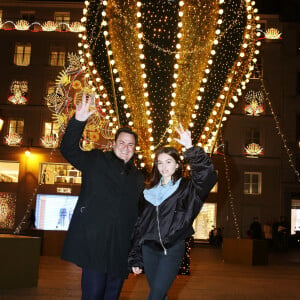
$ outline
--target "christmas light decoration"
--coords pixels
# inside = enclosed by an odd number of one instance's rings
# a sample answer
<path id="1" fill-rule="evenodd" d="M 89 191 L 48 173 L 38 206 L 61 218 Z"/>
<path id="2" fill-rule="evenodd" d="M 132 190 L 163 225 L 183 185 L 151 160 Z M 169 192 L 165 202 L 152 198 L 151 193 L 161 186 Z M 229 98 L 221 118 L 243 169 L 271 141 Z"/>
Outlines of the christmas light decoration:
<path id="1" fill-rule="evenodd" d="M 293 156 L 292 152 L 289 147 L 288 147 L 286 138 L 282 131 L 278 118 L 273 108 L 272 103 L 269 97 L 269 95 L 266 89 L 263 78 L 260 73 L 258 69 L 257 71 L 259 75 L 259 79 L 261 84 L 261 87 L 264 93 L 266 100 L 271 112 L 274 119 L 278 135 L 279 135 L 282 141 L 283 146 L 288 156 L 288 159 L 290 166 L 294 173 L 297 181 L 300 183 L 300 174 L 295 165 Z"/>
<path id="2" fill-rule="evenodd" d="M 251 90 L 247 92 L 247 93 L 245 96 L 246 105 L 244 109 L 246 114 L 248 115 L 255 116 L 260 116 L 264 111 L 262 104 L 264 99 L 263 93 L 260 91 L 254 92 L 256 91 Z"/>
<path id="3" fill-rule="evenodd" d="M 263 149 L 260 145 L 255 143 L 250 143 L 252 144 L 246 145 L 245 149 L 245 153 L 247 156 L 248 157 L 254 157 L 258 158 L 256 157 L 263 155 Z"/>
<path id="4" fill-rule="evenodd" d="M 28 89 L 28 82 L 26 81 L 13 81 L 13 82 L 10 89 L 13 95 L 8 98 L 8 101 L 14 104 L 27 104 L 28 100 L 25 96 L 27 95 Z"/>
<path id="5" fill-rule="evenodd" d="M 264 36 L 259 39 L 272 39 L 270 40 L 282 39 L 281 35 L 282 35 L 278 29 L 274 28 L 268 28 L 265 32 L 262 30 L 258 30 L 263 33 Z"/>
<path id="6" fill-rule="evenodd" d="M 62 32 L 60 31 L 67 32 L 75 32 L 75 33 L 84 31 L 84 28 L 80 22 L 76 21 L 77 22 L 68 23 L 62 22 L 58 23 L 53 21 L 46 21 L 42 24 L 38 22 L 29 23 L 27 20 L 17 20 L 16 22 L 10 21 L 0 22 L 0 30 L 16 30 L 25 31 L 38 32 L 42 31 L 49 32 L 57 31 Z M 61 30 L 63 24 L 65 30 Z"/>
<path id="7" fill-rule="evenodd" d="M 15 219 L 16 199 L 16 194 L 12 193 L 5 193 L 1 192 L 0 195 L 0 228 L 5 229 L 12 229 L 14 225 Z"/>
<path id="8" fill-rule="evenodd" d="M 261 34 L 256 31 L 257 27 L 256 23 L 259 18 L 253 16 L 255 15 L 253 3 L 249 1 L 245 1 L 245 10 L 243 10 L 242 3 L 237 8 L 236 13 L 240 18 L 235 18 L 236 21 L 231 25 L 232 19 L 226 21 L 230 23 L 223 22 L 223 26 L 226 28 L 232 27 L 233 37 L 242 36 L 235 48 L 231 48 L 229 44 L 225 49 L 225 51 L 231 51 L 228 57 L 235 57 L 234 62 L 228 74 L 224 73 L 223 81 L 220 85 L 221 89 L 216 102 L 210 113 L 200 137 L 198 144 L 203 147 L 207 151 L 212 152 L 214 148 L 219 131 L 223 124 L 222 123 L 227 120 L 226 115 L 230 114 L 230 110 L 234 108 L 234 103 L 238 101 L 238 96 L 242 96 L 242 91 L 246 86 L 253 70 L 256 59 L 254 55 L 260 52 L 255 48 L 261 44 L 256 43 L 257 38 Z M 219 72 L 223 69 L 220 65 L 216 72 Z M 225 44 L 227 42 L 221 39 L 221 44 Z M 219 48 L 217 52 L 221 52 Z M 202 97 L 204 101 L 207 99 Z M 241 18 L 243 16 L 246 18 Z"/>
<path id="9" fill-rule="evenodd" d="M 241 239 L 240 227 L 239 222 L 240 224 L 240 220 L 239 213 L 240 209 L 239 208 L 240 206 L 237 200 L 234 199 L 232 190 L 231 185 L 230 173 L 229 168 L 229 164 L 227 158 L 227 156 L 224 152 L 223 158 L 225 170 L 225 174 L 227 185 L 228 198 L 229 200 L 228 202 L 230 207 L 233 219 L 233 223 L 236 234 L 237 239 Z M 224 134 L 220 133 L 220 141 L 221 139 L 223 146 L 224 144 L 223 135 Z M 229 220 L 229 216 L 227 214 L 227 221 Z"/>
<path id="10" fill-rule="evenodd" d="M 193 237 L 190 237 L 185 240 L 185 251 L 184 256 L 182 261 L 181 266 L 179 270 L 178 275 L 190 275 L 190 262 L 191 258 L 190 256 L 190 252 L 192 245 L 193 241 Z"/>
<path id="11" fill-rule="evenodd" d="M 54 148 L 58 147 L 58 141 L 57 137 L 56 137 L 53 135 L 47 135 L 45 136 L 40 139 L 41 143 L 42 146 L 46 148 Z"/>
<path id="12" fill-rule="evenodd" d="M 13 134 L 6 135 L 4 138 L 4 142 L 9 146 L 20 146 L 22 142 L 23 136 L 17 133 L 11 133 Z"/>
<path id="13" fill-rule="evenodd" d="M 93 102 L 90 109 L 97 111 L 89 118 L 83 134 L 82 148 L 85 150 L 90 150 L 95 147 L 102 148 L 111 147 L 112 142 L 108 140 L 113 140 L 112 126 L 108 123 L 106 110 L 101 105 L 105 99 L 105 90 L 100 94 L 102 95 L 95 94 L 95 89 L 88 81 L 85 70 L 78 56 L 73 54 L 68 54 L 68 61 L 69 63 L 64 70 L 59 73 L 56 80 L 55 92 L 46 96 L 47 107 L 52 111 L 54 120 L 58 123 L 60 129 L 64 130 L 69 120 L 75 112 L 76 105 L 81 101 L 83 93 L 86 93 L 88 97 L 93 97 Z M 56 147 L 58 142 L 53 136 L 41 138 L 42 144 L 46 147 Z"/>
<path id="14" fill-rule="evenodd" d="M 86 30 L 78 36 L 82 39 L 78 44 L 82 62 L 86 68 L 88 77 L 99 94 L 105 87 L 110 110 L 115 112 L 118 120 L 118 125 L 131 125 L 141 137 L 139 154 L 147 168 L 152 165 L 153 150 L 166 143 L 173 144 L 172 140 L 177 134 L 175 128 L 181 122 L 185 128 L 189 127 L 195 140 L 206 149 L 213 150 L 218 132 L 234 105 L 249 79 L 255 62 L 254 55 L 258 53 L 256 41 L 260 34 L 257 30 L 256 22 L 259 18 L 255 16 L 254 1 L 223 0 L 174 1 L 97 1 L 86 1 L 81 21 Z M 107 117 L 111 121 L 111 114 Z"/>

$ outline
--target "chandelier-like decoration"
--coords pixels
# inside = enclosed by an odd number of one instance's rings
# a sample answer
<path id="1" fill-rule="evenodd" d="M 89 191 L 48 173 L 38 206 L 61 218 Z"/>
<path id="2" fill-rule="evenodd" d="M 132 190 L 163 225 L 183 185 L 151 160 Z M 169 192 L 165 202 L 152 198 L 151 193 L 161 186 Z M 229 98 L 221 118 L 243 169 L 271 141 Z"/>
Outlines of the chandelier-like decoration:
<path id="1" fill-rule="evenodd" d="M 85 81 L 96 98 L 113 134 L 117 127 L 129 125 L 139 134 L 138 156 L 140 160 L 140 166 L 151 167 L 155 149 L 165 144 L 177 146 L 173 141 L 177 134 L 175 128 L 180 124 L 192 131 L 193 140 L 207 151 L 213 151 L 220 128 L 249 81 L 256 62 L 255 54 L 259 53 L 257 47 L 261 43 L 258 39 L 260 35 L 257 12 L 251 0 L 226 0 L 152 1 L 120 0 L 106 1 L 93 0 L 86 1 L 81 22 L 85 29 L 80 35 L 79 54 Z M 66 98 L 56 107 L 66 107 Z M 62 116 L 58 110 L 56 114 L 59 120 Z"/>

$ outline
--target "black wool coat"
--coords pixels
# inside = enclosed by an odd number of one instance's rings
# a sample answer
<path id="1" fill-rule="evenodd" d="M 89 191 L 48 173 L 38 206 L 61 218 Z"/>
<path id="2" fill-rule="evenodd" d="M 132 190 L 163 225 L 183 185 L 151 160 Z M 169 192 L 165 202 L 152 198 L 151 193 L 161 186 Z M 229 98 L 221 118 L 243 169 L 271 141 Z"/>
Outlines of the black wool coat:
<path id="1" fill-rule="evenodd" d="M 65 159 L 82 172 L 82 183 L 80 195 L 73 214 L 63 247 L 62 259 L 75 263 L 79 266 L 121 277 L 127 277 L 128 273 L 127 259 L 130 246 L 130 238 L 138 213 L 138 202 L 144 186 L 144 178 L 142 174 L 134 165 L 132 161 L 125 163 L 112 152 L 103 152 L 97 149 L 90 151 L 82 151 L 79 146 L 79 142 L 86 123 L 77 120 L 73 117 L 69 122 L 61 142 L 60 150 Z"/>

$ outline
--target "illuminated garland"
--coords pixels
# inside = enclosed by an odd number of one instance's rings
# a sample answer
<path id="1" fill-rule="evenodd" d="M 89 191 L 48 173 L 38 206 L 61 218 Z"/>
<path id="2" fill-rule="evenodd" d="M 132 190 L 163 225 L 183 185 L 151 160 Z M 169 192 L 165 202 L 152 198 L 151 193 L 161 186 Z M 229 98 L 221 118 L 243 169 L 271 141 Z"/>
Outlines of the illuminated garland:
<path id="1" fill-rule="evenodd" d="M 205 5 L 197 5 L 197 1 L 191 3 L 194 5 L 184 5 L 184 1 L 180 1 L 179 5 L 182 7 L 179 12 L 182 20 L 179 24 L 180 30 L 179 34 L 180 42 L 176 46 L 178 52 L 175 56 L 177 60 L 174 66 L 174 84 L 173 82 L 174 91 L 172 94 L 173 99 L 171 103 L 172 108 L 170 112 L 171 117 L 169 124 L 174 128 L 169 130 L 170 136 L 167 141 L 170 143 L 177 134 L 175 128 L 180 122 L 186 128 L 190 126 L 191 113 L 194 107 L 196 98 L 199 102 L 199 97 L 197 97 L 198 90 L 207 69 L 206 66 L 212 48 L 216 30 L 218 17 L 218 1 L 205 1 Z M 199 51 L 191 53 L 187 53 L 187 49 L 192 49 L 197 45 L 204 47 Z M 203 19 L 207 19 L 205 23 L 202 22 Z"/>
<path id="2" fill-rule="evenodd" d="M 80 22 L 73 22 L 69 24 L 70 23 L 63 22 L 57 23 L 53 21 L 46 21 L 42 24 L 38 22 L 29 23 L 28 21 L 24 20 L 19 20 L 16 22 L 10 21 L 6 21 L 2 23 L 0 21 L 0 30 L 14 30 L 25 31 L 38 32 L 42 31 L 47 32 L 51 32 L 55 31 L 62 32 L 71 32 L 75 33 L 84 31 L 84 28 Z M 66 28 L 64 31 L 60 29 L 62 26 Z M 33 28 L 35 29 L 30 29 Z"/>
<path id="3" fill-rule="evenodd" d="M 227 120 L 227 116 L 234 107 L 234 102 L 238 101 L 236 94 L 240 96 L 242 93 L 242 89 L 245 89 L 248 82 L 254 69 L 254 65 L 258 59 L 252 57 L 260 52 L 255 48 L 261 45 L 261 42 L 255 40 L 260 36 L 260 32 L 255 31 L 261 26 L 255 22 L 259 20 L 258 16 L 254 17 L 254 14 L 258 11 L 252 5 L 251 1 L 245 1 L 247 14 L 246 17 L 246 25 L 238 56 L 229 74 L 228 74 L 226 82 L 208 118 L 201 135 L 198 143 L 208 152 L 212 152 L 217 138 L 219 129 L 223 126 L 223 122 Z"/>
<path id="4" fill-rule="evenodd" d="M 224 152 L 223 156 L 225 171 L 225 175 L 227 183 L 227 187 L 229 203 L 233 218 L 234 227 L 236 231 L 237 238 L 240 239 L 241 237 L 240 228 L 239 224 L 240 222 L 238 213 L 234 203 L 235 200 L 234 199 L 231 187 L 231 181 L 230 176 L 229 167 L 226 154 Z M 224 142 L 222 133 L 220 133 L 220 138 L 222 142 L 223 146 L 224 144 Z"/>

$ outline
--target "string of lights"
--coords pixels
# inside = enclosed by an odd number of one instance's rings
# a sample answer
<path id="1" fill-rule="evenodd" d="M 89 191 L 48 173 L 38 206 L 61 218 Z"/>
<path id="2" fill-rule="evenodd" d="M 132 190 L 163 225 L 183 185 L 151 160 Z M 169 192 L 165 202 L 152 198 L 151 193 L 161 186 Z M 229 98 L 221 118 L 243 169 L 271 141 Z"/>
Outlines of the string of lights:
<path id="1" fill-rule="evenodd" d="M 227 77 L 226 83 L 224 85 L 213 108 L 210 113 L 200 137 L 198 144 L 204 147 L 205 150 L 212 153 L 218 133 L 219 128 L 222 126 L 222 122 L 226 121 L 231 109 L 235 108 L 233 103 L 238 101 L 236 94 L 240 96 L 242 94 L 242 90 L 246 88 L 246 83 L 248 83 L 256 61 L 255 55 L 260 52 L 255 48 L 262 44 L 256 38 L 261 34 L 255 30 L 261 25 L 255 23 L 259 20 L 259 16 L 253 17 L 253 15 L 258 11 L 253 6 L 253 2 L 246 1 L 246 7 L 247 15 L 245 15 L 245 22 L 246 20 L 245 30 L 243 33 L 243 41 L 240 43 L 239 52 L 236 52 L 237 57 L 233 66 Z"/>
<path id="2" fill-rule="evenodd" d="M 259 70 L 256 71 L 260 74 L 259 76 L 261 85 L 261 87 L 265 95 L 265 99 L 270 109 L 276 125 L 277 132 L 280 137 L 282 141 L 282 143 L 287 155 L 288 155 L 288 159 L 290 166 L 294 173 L 297 181 L 300 183 L 300 176 L 299 172 L 296 167 L 295 162 L 294 164 L 293 154 L 289 147 L 288 147 L 286 138 L 281 128 L 280 123 L 278 119 L 278 117 L 273 108 L 272 103 L 270 99 L 269 94 L 266 89 L 264 82 L 263 77 L 262 77 Z"/>
<path id="3" fill-rule="evenodd" d="M 233 222 L 237 237 L 239 240 L 241 237 L 241 236 L 239 224 L 239 215 L 238 215 L 235 203 L 236 202 L 233 196 L 232 190 L 231 187 L 231 179 L 230 175 L 229 166 L 226 155 L 224 152 L 223 158 L 225 170 L 225 175 L 227 184 L 228 198 L 228 203 L 229 203 L 233 219 Z M 225 145 L 224 144 L 223 136 L 220 132 L 220 136 L 221 144 Z"/>

